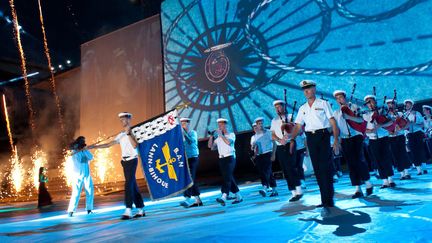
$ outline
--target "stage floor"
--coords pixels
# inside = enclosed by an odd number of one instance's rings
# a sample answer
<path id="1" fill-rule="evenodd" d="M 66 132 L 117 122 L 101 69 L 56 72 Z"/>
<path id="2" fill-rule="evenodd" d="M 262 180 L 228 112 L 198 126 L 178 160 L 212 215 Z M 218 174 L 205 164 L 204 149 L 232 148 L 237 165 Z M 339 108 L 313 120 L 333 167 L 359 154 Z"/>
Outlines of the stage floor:
<path id="1" fill-rule="evenodd" d="M 74 217 L 70 218 L 66 215 L 65 206 L 56 206 L 43 212 L 38 211 L 28 204 L 18 203 L 0 208 L 0 242 L 48 242 L 59 241 L 80 242 L 84 241 L 101 242 L 245 242 L 363 242 L 432 242 L 432 167 L 428 165 L 429 174 L 417 176 L 415 171 L 410 171 L 414 179 L 407 181 L 395 180 L 397 187 L 393 189 L 379 189 L 380 182 L 373 177 L 374 195 L 361 199 L 350 199 L 354 189 L 350 186 L 348 175 L 344 175 L 335 185 L 336 192 L 335 196 L 337 208 L 332 210 L 332 217 L 321 219 L 320 209 L 313 206 L 320 203 L 319 191 L 314 177 L 308 179 L 305 195 L 300 202 L 288 203 L 290 195 L 284 181 L 279 180 L 279 198 L 263 198 L 258 193 L 259 183 L 242 184 L 241 191 L 244 197 L 244 202 L 236 205 L 221 206 L 214 201 L 219 194 L 218 188 L 206 189 L 202 195 L 204 207 L 186 209 L 178 206 L 183 197 L 178 197 L 158 202 L 146 202 L 146 217 L 127 221 L 118 220 L 124 209 L 120 195 L 116 195 L 97 200 L 95 214 L 86 215 L 81 203 L 79 211 Z"/>

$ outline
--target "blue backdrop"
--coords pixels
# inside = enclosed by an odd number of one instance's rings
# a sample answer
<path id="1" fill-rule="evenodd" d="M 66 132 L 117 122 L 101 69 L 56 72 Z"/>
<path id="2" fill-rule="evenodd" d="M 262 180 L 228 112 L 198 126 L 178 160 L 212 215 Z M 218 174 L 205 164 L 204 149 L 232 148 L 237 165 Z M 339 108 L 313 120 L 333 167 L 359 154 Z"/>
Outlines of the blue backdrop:
<path id="1" fill-rule="evenodd" d="M 288 89 L 288 102 L 292 104 L 296 100 L 303 104 L 304 98 L 298 84 L 301 79 L 315 79 L 318 83 L 318 92 L 333 102 L 331 94 L 335 89 L 343 89 L 350 93 L 353 83 L 357 84 L 355 97 L 361 99 L 372 91 L 373 86 L 377 86 L 377 96 L 382 99 L 385 95 L 393 98 L 393 89 L 397 89 L 399 102 L 407 97 L 418 101 L 431 97 L 432 34 L 432 1 L 406 0 L 328 0 L 269 0 L 265 1 L 247 0 L 165 0 L 162 5 L 162 20 L 165 74 L 166 110 L 170 109 L 181 103 L 191 102 L 190 108 L 181 111 L 180 115 L 193 118 L 192 125 L 201 137 L 205 136 L 207 129 L 214 129 L 216 117 L 225 117 L 229 119 L 235 132 L 250 130 L 250 125 L 257 116 L 267 117 L 267 126 L 273 115 L 272 100 L 283 98 L 283 88 Z"/>

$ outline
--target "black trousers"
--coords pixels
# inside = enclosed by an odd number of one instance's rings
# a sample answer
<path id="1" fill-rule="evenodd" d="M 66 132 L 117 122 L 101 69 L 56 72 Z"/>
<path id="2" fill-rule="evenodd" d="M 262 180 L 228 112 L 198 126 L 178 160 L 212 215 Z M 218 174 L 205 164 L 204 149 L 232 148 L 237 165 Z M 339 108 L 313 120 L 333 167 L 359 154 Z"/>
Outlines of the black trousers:
<path id="1" fill-rule="evenodd" d="M 405 168 L 406 169 L 410 168 L 410 159 L 406 150 L 405 141 L 405 136 L 403 135 L 399 135 L 394 137 L 389 137 L 389 141 L 390 147 L 391 152 L 395 167 L 397 168 L 398 172 L 402 172 Z"/>
<path id="2" fill-rule="evenodd" d="M 136 175 L 135 177 L 137 167 L 138 159 L 136 159 L 138 158 L 127 161 L 122 160 L 121 163 L 123 168 L 125 180 L 125 202 L 126 208 L 132 208 L 132 204 L 135 204 L 136 209 L 137 208 L 143 208 L 144 206 L 143 200 L 138 188 L 136 181 Z"/>
<path id="3" fill-rule="evenodd" d="M 279 162 L 288 185 L 288 190 L 292 191 L 296 189 L 296 186 L 300 186 L 301 182 L 300 181 L 300 176 L 297 169 L 296 160 L 296 156 L 295 147 L 293 154 L 290 154 L 289 147 L 289 143 L 285 145 L 281 145 L 277 146 L 276 151 L 276 157 Z"/>
<path id="4" fill-rule="evenodd" d="M 370 148 L 368 144 L 364 142 L 363 145 L 363 150 L 365 157 L 366 160 L 368 165 L 369 171 L 373 171 L 378 169 L 378 164 L 377 166 L 376 160 L 373 156 L 371 152 Z"/>
<path id="5" fill-rule="evenodd" d="M 357 186 L 361 185 L 365 181 L 369 180 L 370 178 L 368 166 L 364 155 L 363 148 L 363 139 L 362 135 L 357 135 L 352 137 L 348 138 L 342 140 L 341 144 L 344 157 L 347 162 L 349 170 L 350 179 L 353 186 Z"/>
<path id="6" fill-rule="evenodd" d="M 304 148 L 296 151 L 296 165 L 299 177 L 301 180 L 305 180 L 305 178 L 303 166 L 303 162 L 305 155 L 306 148 Z"/>
<path id="7" fill-rule="evenodd" d="M 386 179 L 390 176 L 394 176 L 392 165 L 392 161 L 388 137 L 381 137 L 383 138 L 375 139 L 370 139 L 369 142 L 369 147 L 372 155 L 376 162 L 377 162 L 379 174 L 381 179 Z"/>
<path id="8" fill-rule="evenodd" d="M 232 193 L 236 193 L 240 191 L 237 185 L 233 174 L 236 164 L 236 160 L 234 156 L 228 156 L 230 157 L 219 158 L 219 165 L 220 169 L 223 179 L 223 183 L 221 188 L 221 192 L 227 194 L 227 196 L 231 190 Z"/>
<path id="9" fill-rule="evenodd" d="M 421 131 L 419 131 L 414 133 L 410 133 L 407 135 L 408 141 L 408 145 L 411 152 L 412 157 L 411 155 L 412 163 L 416 166 L 420 166 L 421 164 L 426 162 L 427 158 L 424 141 L 424 133 Z"/>
<path id="10" fill-rule="evenodd" d="M 188 188 L 184 193 L 184 195 L 185 197 L 198 196 L 200 195 L 200 192 L 198 186 L 196 182 L 196 173 L 198 166 L 199 162 L 198 157 L 194 157 L 192 158 L 188 158 L 188 164 L 189 168 L 193 183 L 192 187 Z"/>
<path id="11" fill-rule="evenodd" d="M 273 175 L 272 170 L 271 152 L 270 152 L 268 153 L 267 153 L 256 156 L 255 161 L 258 170 L 260 174 L 262 185 L 268 187 L 272 187 L 272 188 L 276 187 L 276 181 Z"/>
<path id="12" fill-rule="evenodd" d="M 330 144 L 330 134 L 327 129 L 323 129 L 314 133 L 306 132 L 307 144 L 314 171 L 319 187 L 321 196 L 321 200 L 324 207 L 334 207 L 334 202 L 333 171 L 332 154 Z"/>

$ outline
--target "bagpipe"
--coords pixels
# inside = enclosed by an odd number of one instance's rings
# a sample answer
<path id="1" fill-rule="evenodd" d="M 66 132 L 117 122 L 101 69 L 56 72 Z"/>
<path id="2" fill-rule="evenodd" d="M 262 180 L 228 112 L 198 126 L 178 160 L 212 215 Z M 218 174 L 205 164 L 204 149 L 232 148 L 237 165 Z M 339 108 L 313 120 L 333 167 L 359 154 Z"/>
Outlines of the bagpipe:
<path id="1" fill-rule="evenodd" d="M 354 111 L 352 109 L 352 102 L 356 87 L 356 84 L 354 83 L 351 93 L 350 99 L 348 103 L 348 105 L 344 105 L 341 107 L 341 111 L 342 113 L 352 117 L 359 117 L 360 115 L 359 108 Z M 364 121 L 360 123 L 347 119 L 346 120 L 346 121 L 350 127 L 351 127 L 355 130 L 363 134 L 365 134 L 366 130 L 367 123 L 368 122 Z"/>
<path id="2" fill-rule="evenodd" d="M 285 111 L 285 121 L 282 120 L 282 122 L 281 129 L 284 134 L 290 134 L 295 126 L 295 125 L 293 122 L 294 113 L 296 108 L 297 101 L 294 101 L 293 109 L 291 118 L 289 119 L 288 120 L 287 102 L 287 91 L 288 90 L 284 89 L 284 93 Z"/>
<path id="3" fill-rule="evenodd" d="M 395 106 L 392 111 L 394 113 L 395 117 L 394 123 L 396 128 L 397 125 L 400 128 L 404 128 L 408 125 L 409 121 L 405 116 L 406 115 L 399 116 L 398 110 L 395 103 Z M 395 89 L 394 92 L 393 102 L 394 104 L 397 99 L 397 93 Z"/>
<path id="4" fill-rule="evenodd" d="M 389 115 L 390 109 L 386 109 L 386 102 L 387 96 L 384 96 L 383 106 L 381 108 L 377 107 L 374 109 L 372 117 L 372 121 L 376 122 L 377 124 L 382 126 L 383 128 L 391 133 L 393 133 L 396 131 L 396 127 L 403 128 L 408 124 L 408 120 L 404 117 L 400 117 L 398 114 L 397 109 L 393 109 L 396 117 L 394 121 Z M 393 101 L 394 103 L 396 99 L 396 90 L 394 90 L 394 94 Z M 376 93 L 376 89 L 377 88 L 373 87 L 374 91 L 374 96 Z"/>

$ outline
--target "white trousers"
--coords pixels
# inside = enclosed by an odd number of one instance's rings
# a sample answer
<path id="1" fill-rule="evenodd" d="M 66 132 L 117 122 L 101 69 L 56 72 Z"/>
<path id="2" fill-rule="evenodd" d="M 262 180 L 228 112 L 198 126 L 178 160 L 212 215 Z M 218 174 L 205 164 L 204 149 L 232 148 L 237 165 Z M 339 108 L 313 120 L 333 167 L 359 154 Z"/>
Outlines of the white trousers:
<path id="1" fill-rule="evenodd" d="M 76 212 L 77 207 L 78 207 L 80 196 L 83 185 L 84 183 L 84 188 L 86 196 L 86 210 L 93 210 L 94 191 L 92 179 L 90 175 L 87 176 L 79 175 L 75 180 L 72 185 L 72 193 L 69 204 L 68 211 L 69 212 Z"/>

